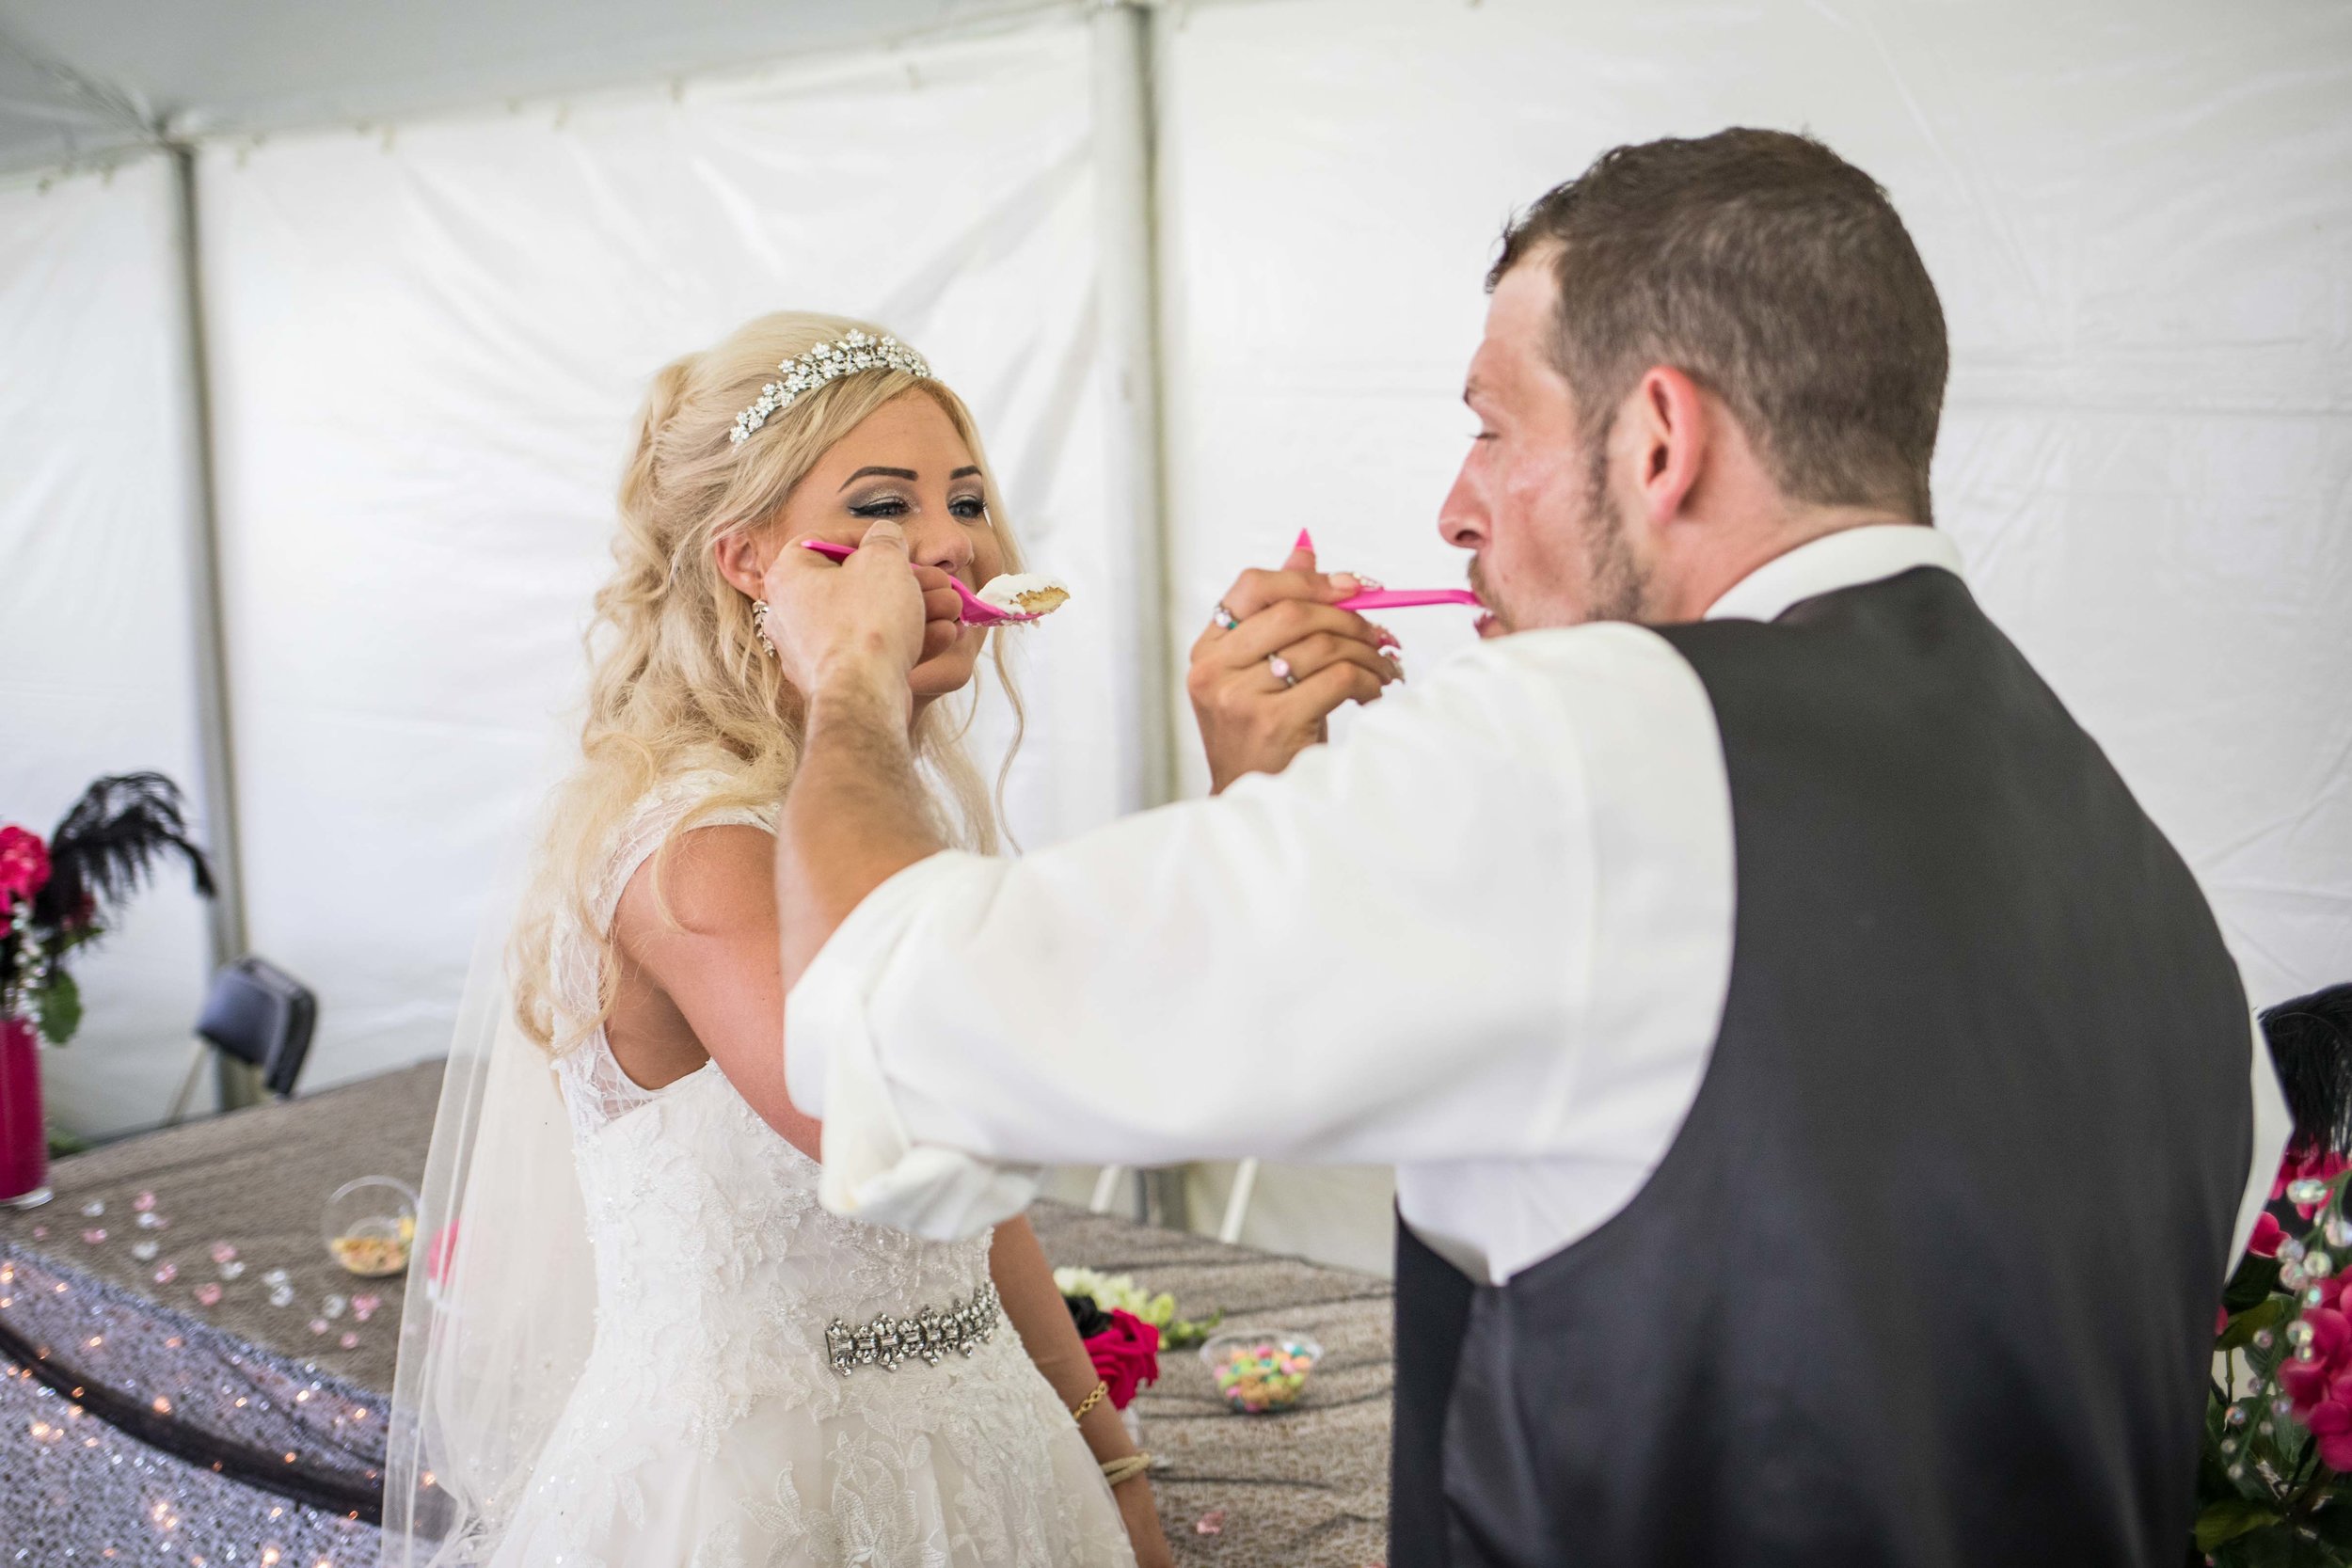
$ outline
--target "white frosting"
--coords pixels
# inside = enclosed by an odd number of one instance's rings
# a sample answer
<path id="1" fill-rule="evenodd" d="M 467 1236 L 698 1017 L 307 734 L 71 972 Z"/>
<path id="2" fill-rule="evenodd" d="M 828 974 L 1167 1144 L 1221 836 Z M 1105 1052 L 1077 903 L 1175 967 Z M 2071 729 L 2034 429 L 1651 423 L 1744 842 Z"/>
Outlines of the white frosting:
<path id="1" fill-rule="evenodd" d="M 976 592 L 975 597 L 995 609 L 1012 613 L 1028 613 L 1018 601 L 1023 595 L 1051 589 L 1068 595 L 1068 586 L 1054 577 L 1039 574 L 1021 573 L 1000 575 L 992 578 Z"/>

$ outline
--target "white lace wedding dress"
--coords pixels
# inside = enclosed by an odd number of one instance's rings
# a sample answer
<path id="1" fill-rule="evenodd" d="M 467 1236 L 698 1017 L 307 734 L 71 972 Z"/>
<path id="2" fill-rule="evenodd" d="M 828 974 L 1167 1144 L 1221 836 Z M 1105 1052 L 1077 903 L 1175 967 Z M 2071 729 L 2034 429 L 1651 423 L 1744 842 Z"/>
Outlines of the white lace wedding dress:
<path id="1" fill-rule="evenodd" d="M 976 1343 L 972 1317 L 895 1368 L 863 1363 L 844 1377 L 829 1360 L 828 1327 L 868 1331 L 883 1314 L 898 1321 L 980 1304 L 993 1313 L 986 1237 L 943 1245 L 834 1217 L 817 1202 L 818 1165 L 766 1125 L 713 1063 L 658 1091 L 637 1086 L 618 1068 L 600 1031 L 558 1061 L 595 1256 L 597 1320 L 589 1360 L 492 1560 L 502 1568 L 1025 1568 L 1132 1567 L 1134 1560 L 1112 1497 L 1074 1422 L 1003 1317 Z M 709 786 L 689 778 L 649 796 L 622 834 L 594 913 L 608 925 L 628 879 Z M 565 1006 L 592 1006 L 595 945 L 577 928 L 556 942 L 559 995 Z M 771 823 L 739 813 L 709 821 Z"/>

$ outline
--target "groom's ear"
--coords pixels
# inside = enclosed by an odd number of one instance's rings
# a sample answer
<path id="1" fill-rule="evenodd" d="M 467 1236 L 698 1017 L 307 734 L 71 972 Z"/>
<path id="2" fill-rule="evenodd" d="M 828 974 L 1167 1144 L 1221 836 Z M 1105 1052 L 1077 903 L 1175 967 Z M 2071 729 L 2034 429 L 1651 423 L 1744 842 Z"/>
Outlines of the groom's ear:
<path id="1" fill-rule="evenodd" d="M 1662 364 L 1645 372 L 1631 397 L 1632 418 L 1629 422 L 1633 438 L 1634 477 L 1651 523 L 1661 526 L 1676 519 L 1702 474 L 1714 436 L 1715 410 L 1687 372 Z"/>
<path id="2" fill-rule="evenodd" d="M 723 534 L 714 541 L 711 547 L 715 567 L 723 579 L 749 597 L 759 600 L 764 594 L 765 553 L 753 531 L 743 530 Z"/>

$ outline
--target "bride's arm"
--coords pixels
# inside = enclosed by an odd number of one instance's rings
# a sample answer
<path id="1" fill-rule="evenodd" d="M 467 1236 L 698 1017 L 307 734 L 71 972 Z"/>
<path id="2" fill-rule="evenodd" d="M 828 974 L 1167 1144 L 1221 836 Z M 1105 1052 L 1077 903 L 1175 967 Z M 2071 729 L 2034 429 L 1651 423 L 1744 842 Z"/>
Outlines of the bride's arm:
<path id="1" fill-rule="evenodd" d="M 1099 1379 L 1051 1274 L 1051 1269 L 1025 1218 L 1013 1218 L 995 1227 L 990 1270 L 1004 1310 L 1032 1359 L 1068 1410 L 1078 1408 L 1094 1389 Z M 1139 1474 L 1113 1488 L 1140 1568 L 1155 1568 L 1171 1560 L 1160 1526 L 1149 1479 Z M 1098 1401 L 1077 1425 L 1098 1463 L 1105 1463 L 1136 1452 L 1120 1418 L 1107 1400 Z"/>
<path id="2" fill-rule="evenodd" d="M 771 834 L 749 825 L 723 825 L 690 830 L 668 852 L 639 866 L 623 894 L 613 920 L 622 997 L 646 1027 L 612 1036 L 615 1058 L 635 1081 L 650 1085 L 670 1081 L 699 1065 L 693 1051 L 707 1052 L 740 1095 L 778 1133 L 813 1158 L 818 1157 L 820 1123 L 798 1111 L 787 1091 L 782 1040 L 784 1010 Z"/>

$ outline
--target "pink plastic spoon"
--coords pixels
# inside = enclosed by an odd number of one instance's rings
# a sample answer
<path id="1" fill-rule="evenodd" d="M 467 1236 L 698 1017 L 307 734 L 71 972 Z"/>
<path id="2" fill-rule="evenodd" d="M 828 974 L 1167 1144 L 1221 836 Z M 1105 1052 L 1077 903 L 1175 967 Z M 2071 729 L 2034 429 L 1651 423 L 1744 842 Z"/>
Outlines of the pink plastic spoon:
<path id="1" fill-rule="evenodd" d="M 1400 609 L 1436 605 L 1455 605 L 1480 608 L 1481 602 L 1475 594 L 1464 590 L 1377 591 L 1365 592 L 1339 602 L 1335 608 L 1357 612 L 1377 610 Z"/>
<path id="2" fill-rule="evenodd" d="M 964 607 L 960 624 L 980 626 L 1001 623 L 1030 623 L 1041 618 L 1038 614 L 1006 611 L 981 600 L 959 579 L 950 577 L 950 582 Z M 855 553 L 854 547 L 816 540 L 803 540 L 802 544 L 803 547 L 835 561 L 844 561 Z"/>

